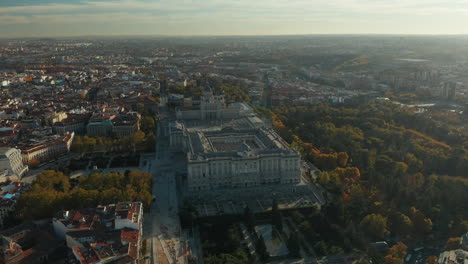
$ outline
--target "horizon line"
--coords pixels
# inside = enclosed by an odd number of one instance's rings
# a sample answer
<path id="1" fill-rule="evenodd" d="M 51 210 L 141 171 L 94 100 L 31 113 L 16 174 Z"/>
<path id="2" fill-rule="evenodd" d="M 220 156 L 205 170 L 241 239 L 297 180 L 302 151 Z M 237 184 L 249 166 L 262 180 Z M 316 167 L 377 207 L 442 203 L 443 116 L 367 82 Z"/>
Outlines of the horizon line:
<path id="1" fill-rule="evenodd" d="M 220 35 L 201 34 L 187 35 L 183 34 L 179 35 L 171 34 L 121 34 L 123 35 L 115 34 L 97 34 L 75 35 L 61 35 L 27 36 L 16 37 L 12 37 L 0 36 L 0 39 L 4 40 L 7 39 L 32 39 L 55 38 L 75 38 L 98 37 L 171 37 L 175 38 L 182 37 L 266 37 L 299 36 L 445 36 L 443 37 L 454 36 L 464 37 L 468 36 L 468 33 L 451 34 L 439 33 L 427 34 L 429 33 L 312 33 L 308 34 L 230 34 Z"/>

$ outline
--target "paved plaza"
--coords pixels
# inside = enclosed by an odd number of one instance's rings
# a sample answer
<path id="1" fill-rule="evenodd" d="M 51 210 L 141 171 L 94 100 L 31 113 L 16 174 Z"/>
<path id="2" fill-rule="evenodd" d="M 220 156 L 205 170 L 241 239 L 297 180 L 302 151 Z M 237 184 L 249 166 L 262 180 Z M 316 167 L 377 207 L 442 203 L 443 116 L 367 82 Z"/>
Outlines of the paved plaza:
<path id="1" fill-rule="evenodd" d="M 200 195 L 193 195 L 189 198 L 200 216 L 233 215 L 244 213 L 244 209 L 247 205 L 254 213 L 270 211 L 274 198 L 278 203 L 280 209 L 284 209 L 303 208 L 315 206 L 320 206 L 325 204 L 326 200 L 322 193 L 318 188 L 311 184 L 304 184 L 279 186 L 278 185 L 264 186 L 260 188 L 253 188 L 233 190 L 217 191 L 200 193 Z"/>
<path id="2" fill-rule="evenodd" d="M 152 246 L 152 263 L 157 264 L 163 264 L 167 263 L 174 264 L 183 264 L 187 263 L 187 244 L 185 236 L 181 229 L 180 221 L 178 216 L 179 202 L 178 190 L 176 176 L 184 166 L 175 162 L 173 153 L 168 152 L 167 139 L 162 134 L 158 139 L 156 156 L 148 155 L 142 157 L 141 163 L 145 171 L 151 172 L 153 176 L 153 193 L 155 200 L 152 204 L 148 218 L 145 234 Z"/>
<path id="3" fill-rule="evenodd" d="M 153 246 L 153 263 L 162 263 L 163 260 L 167 260 L 171 264 L 182 264 L 187 263 L 186 256 L 186 243 L 184 238 L 182 232 L 178 215 L 178 209 L 179 207 L 175 175 L 176 171 L 172 162 L 170 153 L 166 152 L 162 146 L 158 146 L 159 150 L 155 159 L 148 163 L 147 169 L 154 174 L 153 194 L 156 198 L 151 208 L 150 216 L 152 220 L 150 224 L 151 232 L 150 236 Z M 158 247 L 159 243 L 162 246 Z"/>

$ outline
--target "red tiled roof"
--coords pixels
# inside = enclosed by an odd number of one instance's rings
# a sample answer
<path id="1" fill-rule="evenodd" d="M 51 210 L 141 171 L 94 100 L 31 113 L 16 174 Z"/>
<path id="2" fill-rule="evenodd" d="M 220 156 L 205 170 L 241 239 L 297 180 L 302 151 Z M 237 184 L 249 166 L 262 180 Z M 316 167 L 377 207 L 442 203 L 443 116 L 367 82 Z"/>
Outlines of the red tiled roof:
<path id="1" fill-rule="evenodd" d="M 139 232 L 138 230 L 126 229 L 122 229 L 121 232 L 121 240 L 124 241 L 131 243 L 137 243 L 138 241 L 139 236 Z"/>

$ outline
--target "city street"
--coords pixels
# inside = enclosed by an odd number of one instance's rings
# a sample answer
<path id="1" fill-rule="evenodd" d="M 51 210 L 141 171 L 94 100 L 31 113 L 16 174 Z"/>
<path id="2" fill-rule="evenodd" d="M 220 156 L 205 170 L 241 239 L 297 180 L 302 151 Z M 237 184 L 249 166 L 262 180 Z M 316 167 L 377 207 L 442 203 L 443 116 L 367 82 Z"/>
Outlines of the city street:
<path id="1" fill-rule="evenodd" d="M 50 170 L 57 169 L 61 164 L 66 163 L 73 157 L 72 153 L 71 155 L 67 155 L 63 157 L 57 158 L 56 160 L 43 164 L 38 168 L 34 169 L 30 169 L 28 173 L 23 177 L 22 176 L 21 181 L 26 182 L 32 183 L 41 172 L 45 170 Z"/>

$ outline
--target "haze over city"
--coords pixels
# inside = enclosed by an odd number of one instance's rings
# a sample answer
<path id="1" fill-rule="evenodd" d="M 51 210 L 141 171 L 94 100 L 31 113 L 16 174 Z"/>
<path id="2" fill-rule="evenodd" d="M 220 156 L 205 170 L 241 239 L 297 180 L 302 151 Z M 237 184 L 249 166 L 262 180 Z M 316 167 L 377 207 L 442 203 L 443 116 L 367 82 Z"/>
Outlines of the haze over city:
<path id="1" fill-rule="evenodd" d="M 0 0 L 0 264 L 421 264 L 468 264 L 468 0 L 151 0 Z"/>
<path id="2" fill-rule="evenodd" d="M 468 34 L 468 0 L 419 0 L 403 1 L 335 0 L 297 1 L 279 0 L 275 1 L 261 0 L 253 1 L 247 0 L 233 1 L 211 0 L 190 1 L 184 0 L 162 0 L 158 1 L 140 0 L 87 0 L 53 0 L 39 1 L 29 0 L 13 1 L 1 0 L 0 5 L 0 37 L 34 37 L 57 36 L 102 35 L 279 35 L 302 34 Z"/>

